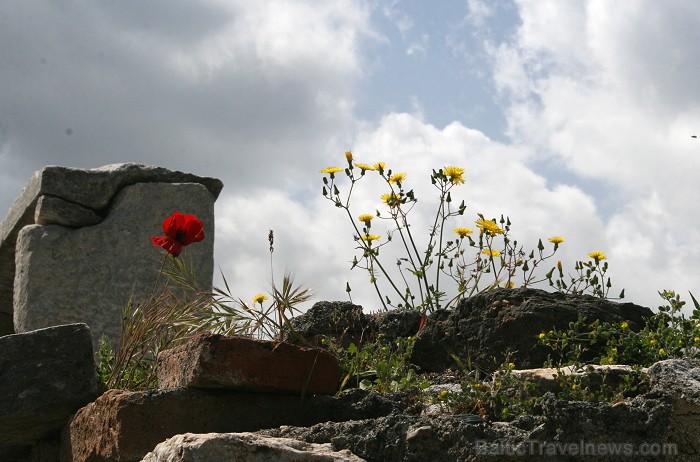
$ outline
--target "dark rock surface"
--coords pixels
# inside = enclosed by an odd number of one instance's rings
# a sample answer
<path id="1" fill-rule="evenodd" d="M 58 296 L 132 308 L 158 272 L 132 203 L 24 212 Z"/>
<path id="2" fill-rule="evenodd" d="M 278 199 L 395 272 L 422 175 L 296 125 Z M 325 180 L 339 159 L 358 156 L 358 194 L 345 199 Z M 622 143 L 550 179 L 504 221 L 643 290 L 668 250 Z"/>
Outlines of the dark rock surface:
<path id="1" fill-rule="evenodd" d="M 12 460 L 8 454 L 27 454 L 36 441 L 57 437 L 68 418 L 78 409 L 97 397 L 97 392 L 91 336 L 86 324 L 72 324 L 37 330 L 32 332 L 0 337 L 0 429 L 0 460 Z"/>
<path id="2" fill-rule="evenodd" d="M 522 416 L 510 422 L 478 422 L 461 415 L 414 416 L 401 414 L 357 421 L 320 423 L 309 428 L 288 427 L 262 431 L 268 435 L 295 438 L 314 443 L 331 443 L 334 450 L 347 449 L 370 462 L 446 462 L 522 460 L 533 461 L 602 461 L 633 460 L 603 453 L 608 449 L 590 448 L 581 449 L 581 441 L 593 445 L 624 444 L 619 451 L 638 450 L 646 444 L 662 443 L 668 441 L 668 425 L 671 408 L 667 398 L 649 399 L 636 399 L 627 405 L 614 407 L 609 404 L 558 401 L 551 393 L 543 404 L 543 416 Z M 674 457 L 634 458 L 638 460 L 693 460 Z"/>
<path id="3" fill-rule="evenodd" d="M 590 321 L 597 319 L 608 322 L 628 321 L 632 330 L 639 330 L 644 324 L 644 319 L 654 314 L 650 309 L 630 303 L 618 303 L 586 295 L 568 295 L 535 289 L 498 289 L 462 300 L 453 310 L 436 311 L 429 316 L 414 349 L 413 362 L 424 371 L 439 371 L 455 366 L 454 355 L 464 362 L 470 361 L 472 365 L 486 371 L 493 371 L 505 360 L 507 352 L 513 352 L 508 361 L 514 362 L 518 369 L 541 367 L 551 352 L 547 349 L 537 345 L 537 334 L 553 329 L 567 329 L 570 322 L 575 322 L 580 315 Z M 593 355 L 597 352 L 592 348 L 589 354 Z"/>

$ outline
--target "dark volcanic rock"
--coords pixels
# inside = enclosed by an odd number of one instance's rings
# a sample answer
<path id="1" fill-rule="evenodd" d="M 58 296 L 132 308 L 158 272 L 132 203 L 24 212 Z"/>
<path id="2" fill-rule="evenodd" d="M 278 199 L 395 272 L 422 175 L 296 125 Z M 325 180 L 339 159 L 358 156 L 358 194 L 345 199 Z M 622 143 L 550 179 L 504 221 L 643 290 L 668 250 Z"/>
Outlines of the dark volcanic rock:
<path id="1" fill-rule="evenodd" d="M 590 322 L 597 319 L 607 322 L 628 321 L 631 329 L 638 330 L 643 326 L 646 318 L 654 315 L 650 309 L 630 303 L 618 303 L 586 295 L 570 295 L 546 292 L 542 290 L 526 288 L 522 289 L 498 289 L 462 300 L 453 310 L 437 311 L 429 316 L 414 349 L 413 362 L 424 371 L 439 371 L 455 366 L 454 355 L 465 363 L 470 361 L 472 365 L 486 371 L 493 371 L 505 360 L 508 352 L 513 353 L 509 359 L 520 369 L 541 367 L 551 351 L 537 344 L 537 334 L 552 329 L 565 329 L 581 315 Z M 593 355 L 597 352 L 592 349 L 588 352 Z"/>
<path id="2" fill-rule="evenodd" d="M 633 460 L 605 452 L 611 445 L 623 443 L 619 450 L 640 450 L 644 445 L 661 444 L 668 441 L 669 433 L 668 425 L 671 408 L 667 397 L 636 399 L 622 406 L 614 406 L 610 404 L 559 401 L 550 393 L 543 402 L 544 416 L 521 416 L 510 422 L 481 422 L 464 415 L 410 416 L 401 413 L 373 419 L 336 423 L 332 422 L 320 423 L 309 428 L 287 427 L 263 431 L 264 434 L 293 438 L 316 443 L 331 443 L 334 450 L 347 449 L 370 462 L 422 462 L 509 461 L 513 460 L 540 461 L 604 461 Z M 679 458 L 674 454 L 668 457 L 642 458 L 637 456 L 634 460 L 694 460 L 686 456 Z M 589 445 L 581 450 L 581 441 Z"/>
<path id="3" fill-rule="evenodd" d="M 346 343 L 361 341 L 368 324 L 368 316 L 364 314 L 362 306 L 355 305 L 350 302 L 334 301 L 335 302 L 323 301 L 316 303 L 305 313 L 295 317 L 291 320 L 292 335 L 288 331 L 284 337 L 293 343 L 296 336 L 300 336 L 313 345 L 320 345 L 323 337 L 327 336 L 336 338 Z"/>

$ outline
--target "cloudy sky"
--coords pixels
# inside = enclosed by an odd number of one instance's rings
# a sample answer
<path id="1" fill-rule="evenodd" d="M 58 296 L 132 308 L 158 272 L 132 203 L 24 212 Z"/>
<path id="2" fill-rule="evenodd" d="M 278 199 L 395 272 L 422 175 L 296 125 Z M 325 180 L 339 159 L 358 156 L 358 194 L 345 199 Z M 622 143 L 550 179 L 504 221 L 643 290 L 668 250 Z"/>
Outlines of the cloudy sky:
<path id="1" fill-rule="evenodd" d="M 372 310 L 378 307 L 364 272 L 349 269 L 355 246 L 349 219 L 321 196 L 321 168 L 346 165 L 343 153 L 350 148 L 359 162 L 385 161 L 391 169 L 408 173 L 405 187 L 414 189 L 420 201 L 411 213 L 415 234 L 426 236 L 435 194 L 428 181 L 431 169 L 452 165 L 465 166 L 467 182 L 452 193 L 467 203 L 467 212 L 454 226 L 472 226 L 478 212 L 490 217 L 510 216 L 513 236 L 531 249 L 540 237 L 565 236 L 558 256 L 569 270 L 591 250 L 606 251 L 615 294 L 625 287 L 627 300 L 654 307 L 660 303 L 659 289 L 700 292 L 697 266 L 700 261 L 700 137 L 700 69 L 700 10 L 696 0 L 587 0 L 444 0 L 433 2 L 414 0 L 265 0 L 123 0 L 119 1 L 15 0 L 0 2 L 0 209 L 7 210 L 33 172 L 48 164 L 90 168 L 123 161 L 153 164 L 219 178 L 226 184 L 216 206 L 215 262 L 227 278 L 236 297 L 248 299 L 268 286 L 270 275 L 267 230 L 275 230 L 274 266 L 278 278 L 287 269 L 296 273 L 297 281 L 314 287 L 317 300 L 344 300 L 348 281 L 353 289 L 353 300 Z M 366 181 L 355 192 L 358 215 L 381 207 L 382 184 Z"/>

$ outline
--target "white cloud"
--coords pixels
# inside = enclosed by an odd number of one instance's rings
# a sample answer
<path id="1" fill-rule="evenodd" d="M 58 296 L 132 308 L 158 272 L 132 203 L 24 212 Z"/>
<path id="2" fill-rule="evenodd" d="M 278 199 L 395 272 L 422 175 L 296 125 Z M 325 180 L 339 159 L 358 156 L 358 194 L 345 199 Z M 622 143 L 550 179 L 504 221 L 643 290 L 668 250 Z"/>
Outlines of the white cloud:
<path id="1" fill-rule="evenodd" d="M 510 137 L 516 143 L 530 147 L 534 159 L 564 166 L 578 178 L 595 180 L 604 190 L 587 189 L 598 203 L 611 201 L 616 207 L 603 217 L 606 237 L 600 246 L 609 245 L 610 266 L 634 300 L 656 306 L 656 291 L 666 288 L 692 289 L 697 237 L 696 227 L 700 206 L 695 198 L 700 191 L 697 186 L 699 145 L 690 138 L 700 124 L 700 96 L 697 89 L 688 87 L 687 75 L 696 75 L 700 68 L 699 11 L 691 1 L 658 2 L 648 1 L 616 3 L 601 1 L 565 2 L 518 1 L 522 25 L 512 41 L 490 48 L 496 63 L 495 80 L 507 109 Z"/>

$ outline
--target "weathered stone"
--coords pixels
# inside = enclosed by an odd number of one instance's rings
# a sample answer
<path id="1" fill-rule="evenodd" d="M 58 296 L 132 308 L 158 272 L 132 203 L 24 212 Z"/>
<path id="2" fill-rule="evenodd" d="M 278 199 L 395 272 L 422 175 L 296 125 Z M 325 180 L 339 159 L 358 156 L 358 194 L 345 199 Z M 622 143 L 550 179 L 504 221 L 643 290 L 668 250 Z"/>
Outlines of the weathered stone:
<path id="1" fill-rule="evenodd" d="M 134 462 L 139 461 L 159 443 L 172 436 L 183 433 L 250 432 L 265 428 L 274 428 L 284 425 L 308 426 L 321 422 L 377 417 L 405 409 L 405 405 L 375 393 L 361 390 L 338 398 L 325 395 L 310 396 L 180 388 L 175 389 L 134 392 L 111 390 L 78 411 L 64 431 L 61 441 L 61 461 L 66 462 Z"/>
<path id="2" fill-rule="evenodd" d="M 278 438 L 250 433 L 222 433 L 194 434 L 188 433 L 181 435 L 177 435 L 157 445 L 155 449 L 144 457 L 143 462 L 218 462 L 225 461 L 248 462 L 264 462 L 268 461 L 283 462 L 362 462 L 365 460 L 353 455 L 349 450 L 334 451 L 330 443 L 322 444 L 309 443 L 287 438 Z"/>
<path id="3" fill-rule="evenodd" d="M 122 311 L 131 298 L 136 302 L 144 300 L 151 294 L 163 262 L 163 250 L 150 242 L 150 237 L 163 234 L 162 221 L 176 211 L 196 214 L 204 223 L 205 239 L 186 248 L 183 254 L 193 262 L 199 285 L 203 288 L 211 288 L 213 275 L 214 213 L 214 197 L 202 184 L 138 183 L 124 188 L 115 197 L 106 218 L 97 225 L 79 228 L 70 228 L 57 225 L 30 225 L 23 228 L 17 238 L 16 273 L 14 292 L 14 324 L 17 332 L 73 322 L 84 322 L 90 326 L 94 347 L 103 334 L 113 347 L 118 339 Z"/>
<path id="4" fill-rule="evenodd" d="M 208 333 L 203 333 L 196 336 L 184 345 L 163 352 L 159 357 L 158 380 L 160 388 L 176 388 L 181 387 L 231 389 L 291 393 L 332 394 L 337 391 L 340 380 L 340 370 L 336 359 L 328 351 L 317 348 L 305 348 L 282 342 L 256 340 L 246 337 L 229 337 Z"/>
<path id="5" fill-rule="evenodd" d="M 424 461 L 459 462 L 482 461 L 547 461 L 556 460 L 616 462 L 620 460 L 686 461 L 697 460 L 696 456 L 669 442 L 668 424 L 672 409 L 665 398 L 636 398 L 623 405 L 616 406 L 605 403 L 575 402 L 560 401 L 551 393 L 544 398 L 542 416 L 522 415 L 509 422 L 485 422 L 470 414 L 418 416 L 394 414 L 377 418 L 345 422 L 324 422 L 307 428 L 289 427 L 261 430 L 261 434 L 279 437 L 293 438 L 312 443 L 332 443 L 334 450 L 346 449 L 370 462 L 420 462 Z M 623 458 L 617 451 L 666 451 L 649 459 L 635 455 L 634 459 Z"/>
<path id="6" fill-rule="evenodd" d="M 78 227 L 95 225 L 101 221 L 103 218 L 92 209 L 71 202 L 51 195 L 43 195 L 38 198 L 35 210 L 34 221 L 35 224 L 44 225 L 55 224 L 72 227 Z"/>
<path id="7" fill-rule="evenodd" d="M 328 336 L 336 338 L 344 344 L 361 341 L 365 329 L 369 321 L 361 306 L 348 302 L 336 301 L 332 302 L 326 301 L 321 301 L 316 303 L 305 313 L 291 319 L 291 328 L 295 333 L 314 345 L 320 345 L 323 337 Z M 295 336 L 287 333 L 286 337 L 293 341 Z"/>
<path id="8" fill-rule="evenodd" d="M 84 324 L 72 324 L 43 329 L 27 333 L 0 337 L 0 428 L 0 455 L 5 450 L 11 453 L 29 452 L 35 441 L 57 436 L 63 426 L 75 411 L 94 399 L 97 395 L 93 352 L 89 328 Z"/>
<path id="9" fill-rule="evenodd" d="M 670 442 L 677 443 L 683 453 L 695 454 L 696 460 L 700 459 L 700 433 L 698 429 L 700 425 L 700 361 L 694 360 L 666 360 L 654 364 L 648 370 L 652 390 L 659 393 L 670 395 L 673 408 L 673 413 L 670 419 L 669 428 Z"/>
<path id="10" fill-rule="evenodd" d="M 618 303 L 586 295 L 568 295 L 528 288 L 524 289 L 497 289 L 462 300 L 453 310 L 440 310 L 429 315 L 413 350 L 412 361 L 424 371 L 438 372 L 457 365 L 453 356 L 464 362 L 471 362 L 472 366 L 487 371 L 495 371 L 506 358 L 520 369 L 541 367 L 552 351 L 538 344 L 538 334 L 553 329 L 565 330 L 581 316 L 588 321 L 599 320 L 606 322 L 628 321 L 630 329 L 637 330 L 643 326 L 646 318 L 654 315 L 650 309 L 630 303 Z M 591 357 L 597 355 L 600 345 L 594 345 L 585 353 Z"/>
<path id="11" fill-rule="evenodd" d="M 15 246 L 18 233 L 23 227 L 34 223 L 35 211 L 37 200 L 44 195 L 50 195 L 92 210 L 102 217 L 116 193 L 124 187 L 139 183 L 161 182 L 166 183 L 196 183 L 204 185 L 216 200 L 223 186 L 220 180 L 166 169 L 158 167 L 128 163 L 110 165 L 95 169 L 79 169 L 54 166 L 48 166 L 34 174 L 15 201 L 0 225 L 0 335 L 13 333 L 12 319 L 13 301 L 13 285 L 15 273 Z"/>
<path id="12" fill-rule="evenodd" d="M 560 368 L 545 368 L 514 370 L 510 371 L 510 374 L 519 381 L 526 382 L 535 385 L 535 389 L 531 390 L 531 393 L 540 394 L 547 392 L 551 392 L 556 393 L 560 391 L 560 376 L 576 378 L 585 377 L 590 387 L 596 389 L 605 384 L 614 388 L 625 381 L 625 376 L 635 372 L 631 366 L 625 365 L 589 365 L 582 369 L 576 369 L 570 366 L 564 366 Z M 642 369 L 643 373 L 647 369 Z"/>

